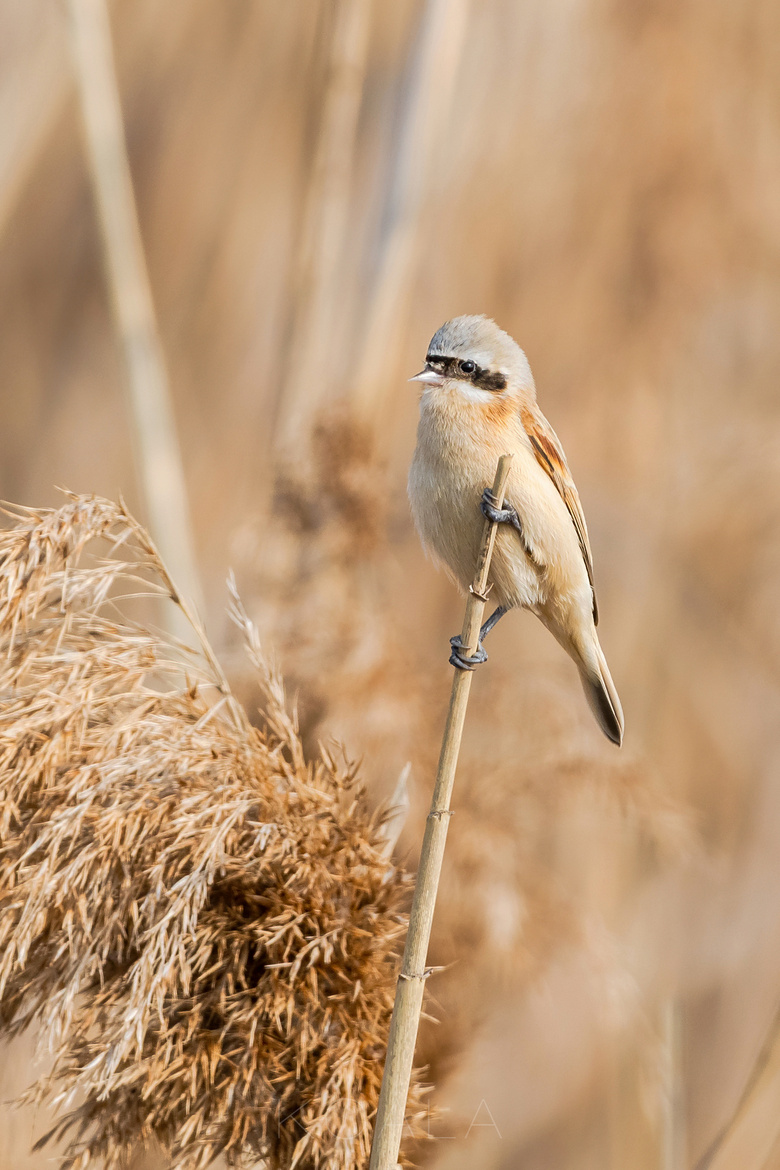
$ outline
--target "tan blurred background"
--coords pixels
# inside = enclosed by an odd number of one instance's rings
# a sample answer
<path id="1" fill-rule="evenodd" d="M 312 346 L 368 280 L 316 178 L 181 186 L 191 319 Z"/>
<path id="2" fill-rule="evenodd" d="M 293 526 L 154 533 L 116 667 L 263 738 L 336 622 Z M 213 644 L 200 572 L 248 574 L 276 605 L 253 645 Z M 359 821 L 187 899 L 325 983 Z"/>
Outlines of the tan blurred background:
<path id="1" fill-rule="evenodd" d="M 134 189 L 171 389 L 208 628 L 244 699 L 256 698 L 224 613 L 229 568 L 298 698 L 308 743 L 335 737 L 363 761 L 372 800 L 388 798 L 406 760 L 412 761 L 411 811 L 399 850 L 414 865 L 448 697 L 447 638 L 459 628 L 462 602 L 422 555 L 409 519 L 404 485 L 416 427 L 416 373 L 433 330 L 455 313 L 487 312 L 520 341 L 536 375 L 540 402 L 566 447 L 591 528 L 605 648 L 626 709 L 626 746 L 617 753 L 592 724 L 572 665 L 534 619 L 515 613 L 500 626 L 473 691 L 431 960 L 447 969 L 433 981 L 418 1057 L 430 1067 L 433 1140 L 413 1156 L 438 1170 L 679 1170 L 695 1164 L 738 1103 L 780 1000 L 780 102 L 780 8 L 766 0 L 242 0 L 115 0 L 110 17 Z M 0 0 L 0 496 L 29 505 L 55 504 L 57 487 L 123 497 L 148 519 L 92 194 L 63 2 Z M 38 1170 L 52 1155 L 29 1153 L 47 1118 L 6 1104 L 33 1077 L 29 1043 L 16 1043 L 0 1071 L 0 1169 Z M 780 1082 L 767 1085 L 766 1106 L 734 1170 L 780 1167 Z"/>

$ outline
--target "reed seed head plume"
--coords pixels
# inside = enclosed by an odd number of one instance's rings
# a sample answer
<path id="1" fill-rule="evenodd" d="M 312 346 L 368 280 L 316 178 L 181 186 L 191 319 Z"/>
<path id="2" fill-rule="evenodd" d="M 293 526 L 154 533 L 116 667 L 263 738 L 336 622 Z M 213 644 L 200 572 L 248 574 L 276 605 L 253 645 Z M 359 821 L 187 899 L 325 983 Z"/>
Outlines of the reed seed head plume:
<path id="1" fill-rule="evenodd" d="M 30 1095 L 55 1098 L 62 1114 L 51 1136 L 69 1140 L 63 1167 L 84 1166 L 100 1157 L 108 1169 L 122 1165 L 139 1141 L 161 1141 L 176 1168 L 205 1167 L 221 1152 L 231 1164 L 258 1157 L 264 1166 L 351 1170 L 366 1163 L 392 1002 L 397 941 L 403 929 L 408 878 L 386 860 L 379 817 L 367 808 L 353 767 L 326 752 L 307 761 L 279 679 L 263 657 L 255 631 L 233 590 L 232 615 L 242 630 L 265 697 L 262 725 L 256 729 L 233 697 L 198 623 L 190 616 L 199 648 L 189 649 L 130 617 L 138 597 L 158 596 L 185 609 L 151 541 L 123 507 L 101 499 L 71 496 L 58 510 L 13 512 L 14 523 L 0 534 L 0 1025 L 12 1034 L 39 1020 L 54 1054 L 53 1071 Z M 421 1090 L 415 1086 L 410 1101 L 412 1115 Z"/>

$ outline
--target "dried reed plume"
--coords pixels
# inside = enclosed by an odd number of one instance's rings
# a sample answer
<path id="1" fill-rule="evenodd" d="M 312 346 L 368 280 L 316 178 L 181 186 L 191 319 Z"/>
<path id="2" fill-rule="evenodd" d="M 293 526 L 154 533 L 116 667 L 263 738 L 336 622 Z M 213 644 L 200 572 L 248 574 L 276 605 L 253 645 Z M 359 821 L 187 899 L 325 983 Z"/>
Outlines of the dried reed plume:
<path id="1" fill-rule="evenodd" d="M 120 1166 L 138 1141 L 160 1140 L 176 1167 L 204 1167 L 222 1151 L 233 1164 L 250 1155 L 269 1167 L 353 1169 L 366 1161 L 393 995 L 396 941 L 403 928 L 407 878 L 387 863 L 379 816 L 370 814 L 352 768 L 323 751 L 318 761 L 307 761 L 279 679 L 261 655 L 257 635 L 234 593 L 231 615 L 241 628 L 265 694 L 264 726 L 255 729 L 232 695 L 200 628 L 193 623 L 201 648 L 189 651 L 126 616 L 134 596 L 155 594 L 181 606 L 169 575 L 145 532 L 123 508 L 105 500 L 73 496 L 58 510 L 15 512 L 15 525 L 0 534 L 0 1022 L 12 1034 L 38 1019 L 55 1055 L 54 1071 L 28 1095 L 53 1098 L 66 1112 L 45 1139 L 68 1137 L 65 1168 L 103 1158 L 108 1168 Z"/>

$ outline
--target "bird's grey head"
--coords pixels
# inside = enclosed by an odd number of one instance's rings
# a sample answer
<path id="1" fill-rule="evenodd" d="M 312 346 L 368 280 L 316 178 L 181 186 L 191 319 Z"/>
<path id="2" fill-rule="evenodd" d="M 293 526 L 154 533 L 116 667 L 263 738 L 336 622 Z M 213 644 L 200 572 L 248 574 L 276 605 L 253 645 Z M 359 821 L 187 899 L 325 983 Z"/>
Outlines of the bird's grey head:
<path id="1" fill-rule="evenodd" d="M 469 398 L 485 401 L 496 395 L 507 396 L 524 391 L 534 394 L 533 377 L 525 355 L 516 342 L 491 319 L 484 316 L 460 316 L 450 320 L 438 329 L 429 343 L 425 368 L 413 379 L 434 386 L 441 386 L 452 381 Z"/>

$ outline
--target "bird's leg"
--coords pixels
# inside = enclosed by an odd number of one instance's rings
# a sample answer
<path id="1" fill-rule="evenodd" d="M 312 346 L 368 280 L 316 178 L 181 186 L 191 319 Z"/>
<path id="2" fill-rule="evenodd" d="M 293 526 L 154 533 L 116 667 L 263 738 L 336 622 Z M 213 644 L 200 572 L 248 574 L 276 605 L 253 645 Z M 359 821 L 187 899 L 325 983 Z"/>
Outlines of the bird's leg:
<path id="1" fill-rule="evenodd" d="M 518 533 L 526 554 L 537 569 L 544 570 L 544 565 L 539 558 L 527 540 L 523 527 L 516 509 L 509 505 L 499 508 L 496 500 L 489 488 L 483 492 L 481 503 L 481 509 L 486 518 L 495 523 L 509 523 Z"/>
<path id="2" fill-rule="evenodd" d="M 509 607 L 503 606 L 498 606 L 488 619 L 481 627 L 479 637 L 480 644 L 499 621 L 508 611 Z"/>
<path id="3" fill-rule="evenodd" d="M 464 653 L 464 649 L 460 635 L 456 635 L 450 639 L 452 650 L 449 661 L 455 667 L 462 670 L 473 670 L 478 665 L 486 661 L 488 656 L 482 645 L 482 641 L 507 611 L 507 607 L 499 606 L 482 626 L 479 634 L 477 650 L 473 656 L 468 656 Z"/>

